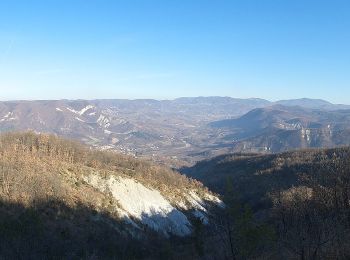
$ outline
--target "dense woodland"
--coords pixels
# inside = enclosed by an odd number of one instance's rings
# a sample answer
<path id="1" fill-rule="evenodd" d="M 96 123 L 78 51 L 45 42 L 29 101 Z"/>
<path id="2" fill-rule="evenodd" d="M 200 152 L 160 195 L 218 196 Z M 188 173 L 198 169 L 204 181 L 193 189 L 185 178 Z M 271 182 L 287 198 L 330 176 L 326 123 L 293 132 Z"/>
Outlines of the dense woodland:
<path id="1" fill-rule="evenodd" d="M 348 259 L 350 255 L 349 235 L 350 231 L 350 148 L 319 150 L 308 150 L 269 155 L 249 154 L 236 154 L 221 156 L 181 170 L 198 181 L 186 177 L 166 168 L 133 158 L 113 153 L 92 150 L 75 142 L 60 139 L 54 136 L 29 133 L 9 133 L 0 136 L 0 259 L 45 259 L 49 258 L 88 259 L 291 259 Z M 135 238 L 126 232 L 123 225 L 109 209 L 112 205 L 103 199 L 76 176 L 85 171 L 98 171 L 102 174 L 124 174 L 159 190 L 170 198 L 177 195 L 181 189 L 194 188 L 205 191 L 201 182 L 216 192 L 221 194 L 227 207 L 210 212 L 210 225 L 205 225 L 198 219 L 193 219 L 193 234 L 185 238 L 170 237 L 166 239 L 155 232 L 145 230 L 142 237 Z M 103 205 L 97 208 L 99 199 Z"/>
<path id="2" fill-rule="evenodd" d="M 160 234 L 149 229 L 142 230 L 141 236 L 132 236 L 127 230 L 124 223 L 118 217 L 113 210 L 115 204 L 107 196 L 103 196 L 83 181 L 79 176 L 87 172 L 97 172 L 101 175 L 106 177 L 111 174 L 128 176 L 150 187 L 158 190 L 169 199 L 178 196 L 182 190 L 191 189 L 207 191 L 199 182 L 188 178 L 171 170 L 151 163 L 115 153 L 92 150 L 75 142 L 61 139 L 51 135 L 29 133 L 8 133 L 0 136 L 0 259 L 151 259 L 182 258 L 189 259 L 197 256 L 193 236 L 181 239 L 174 237 L 166 238 Z"/>
<path id="3" fill-rule="evenodd" d="M 232 218 L 231 225 L 227 225 L 226 232 L 228 240 L 236 239 L 237 233 L 241 234 L 242 224 L 238 227 L 234 224 L 242 215 L 249 219 L 256 226 L 251 231 L 255 236 L 256 247 L 252 246 L 249 250 L 237 250 L 237 245 L 247 237 L 237 243 L 232 243 L 227 249 L 232 259 L 260 258 L 271 259 L 350 259 L 350 244 L 349 240 L 350 228 L 350 147 L 324 150 L 305 150 L 272 155 L 244 154 L 225 155 L 199 163 L 191 169 L 183 169 L 187 174 L 200 180 L 211 189 L 224 194 L 229 211 L 242 204 L 242 211 L 229 214 Z M 259 235 L 260 228 L 266 228 L 264 234 L 271 238 L 270 244 L 266 243 L 269 239 Z M 257 246 L 264 241 L 264 247 Z M 250 252 L 249 258 L 245 252 Z"/>

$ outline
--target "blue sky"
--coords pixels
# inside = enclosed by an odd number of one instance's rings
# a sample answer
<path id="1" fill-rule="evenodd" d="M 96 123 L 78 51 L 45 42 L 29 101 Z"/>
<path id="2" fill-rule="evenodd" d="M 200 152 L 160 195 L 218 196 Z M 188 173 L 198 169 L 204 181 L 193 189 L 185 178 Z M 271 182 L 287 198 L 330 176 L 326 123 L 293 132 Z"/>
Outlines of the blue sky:
<path id="1" fill-rule="evenodd" d="M 257 97 L 273 100 L 304 97 L 325 99 L 338 103 L 350 103 L 350 2 L 334 0 L 323 1 L 306 0 L 155 0 L 30 0 L 0 0 L 0 99 L 38 99 L 151 98 L 164 99 L 185 96 L 228 96 L 244 98 Z"/>

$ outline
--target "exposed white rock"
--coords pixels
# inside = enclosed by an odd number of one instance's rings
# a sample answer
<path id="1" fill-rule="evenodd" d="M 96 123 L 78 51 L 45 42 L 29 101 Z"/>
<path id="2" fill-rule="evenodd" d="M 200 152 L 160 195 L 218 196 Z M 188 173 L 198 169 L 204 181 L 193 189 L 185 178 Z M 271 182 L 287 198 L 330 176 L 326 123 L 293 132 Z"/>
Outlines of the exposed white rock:
<path id="1" fill-rule="evenodd" d="M 303 139 L 307 139 L 306 140 L 310 145 L 311 141 L 311 130 L 309 129 L 302 128 L 301 131 L 301 136 Z"/>
<path id="2" fill-rule="evenodd" d="M 9 112 L 4 116 L 3 117 L 0 121 L 1 122 L 8 121 L 12 121 L 17 119 L 16 115 L 15 117 L 13 112 Z"/>
<path id="3" fill-rule="evenodd" d="M 81 116 L 86 112 L 91 109 L 95 108 L 94 106 L 90 105 L 89 105 L 85 107 L 79 111 L 73 109 L 68 107 L 66 109 L 73 113 L 74 113 Z"/>
<path id="4" fill-rule="evenodd" d="M 66 109 L 71 112 L 77 114 L 79 114 L 79 112 L 75 110 L 68 107 Z"/>
<path id="5" fill-rule="evenodd" d="M 113 133 L 112 132 L 108 130 L 104 130 L 104 133 L 109 135 L 109 134 Z"/>
<path id="6" fill-rule="evenodd" d="M 8 118 L 13 115 L 13 112 L 8 112 L 4 117 L 4 118 Z"/>
<path id="7" fill-rule="evenodd" d="M 96 108 L 94 106 L 90 105 L 87 106 L 81 110 L 79 112 L 80 115 L 86 114 L 84 113 L 91 109 Z"/>
<path id="8" fill-rule="evenodd" d="M 185 215 L 180 211 L 172 206 L 169 201 L 162 196 L 159 191 L 148 188 L 132 179 L 121 177 L 110 176 L 108 179 L 104 179 L 98 175 L 91 175 L 84 178 L 86 182 L 102 192 L 110 192 L 121 207 L 127 213 L 129 217 L 137 220 L 143 224 L 156 231 L 164 233 L 165 235 L 172 234 L 179 236 L 185 236 L 191 234 L 191 224 Z M 125 214 L 122 218 L 126 218 Z"/>
<path id="9" fill-rule="evenodd" d="M 110 125 L 110 119 L 107 117 L 103 115 L 100 115 L 98 119 L 97 118 L 97 122 L 101 127 L 108 128 Z"/>
<path id="10" fill-rule="evenodd" d="M 205 206 L 205 202 L 199 197 L 195 191 L 190 191 L 188 195 L 187 194 L 187 199 L 191 206 L 191 208 L 193 208 L 205 212 L 207 211 L 204 206 Z"/>
<path id="11" fill-rule="evenodd" d="M 210 202 L 222 208 L 226 207 L 225 206 L 225 205 L 221 199 L 216 196 L 213 195 L 209 193 L 205 193 L 204 196 L 204 200 L 208 202 Z"/>
<path id="12" fill-rule="evenodd" d="M 81 122 L 85 122 L 84 123 L 86 122 L 78 117 L 75 117 L 75 119 Z"/>

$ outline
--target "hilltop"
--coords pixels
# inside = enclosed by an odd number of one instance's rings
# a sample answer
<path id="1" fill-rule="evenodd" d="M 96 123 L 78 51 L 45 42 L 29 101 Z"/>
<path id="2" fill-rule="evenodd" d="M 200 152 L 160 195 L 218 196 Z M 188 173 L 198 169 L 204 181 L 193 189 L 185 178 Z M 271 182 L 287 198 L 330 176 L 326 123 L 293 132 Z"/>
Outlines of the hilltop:
<path id="1" fill-rule="evenodd" d="M 349 133 L 350 129 L 349 121 L 350 115 L 350 110 L 328 110 L 313 109 L 297 106 L 276 105 L 263 108 L 257 108 L 238 118 L 222 120 L 210 123 L 210 126 L 216 129 L 222 133 L 224 139 L 233 140 L 231 147 L 231 152 L 256 152 L 275 153 L 293 150 L 309 148 L 329 148 L 350 145 Z"/>
<path id="2" fill-rule="evenodd" d="M 28 133 L 8 133 L 0 136 L 0 238 L 0 255 L 5 258 L 44 258 L 50 256 L 61 258 L 87 258 L 91 257 L 106 258 L 118 256 L 122 258 L 132 258 L 161 257 L 163 247 L 168 247 L 170 251 L 175 246 L 184 246 L 182 242 L 170 242 L 174 241 L 188 241 L 193 231 L 193 221 L 198 218 L 205 223 L 209 223 L 209 212 L 211 208 L 222 205 L 220 199 L 204 187 L 200 182 L 190 179 L 164 167 L 113 152 L 98 151 L 72 141 L 66 140 L 51 135 Z"/>
<path id="3" fill-rule="evenodd" d="M 349 116 L 349 106 L 332 104 L 321 100 L 304 99 L 274 102 L 261 99 L 241 99 L 226 97 L 198 97 L 194 98 L 181 98 L 173 100 L 154 100 L 150 99 L 134 100 L 53 100 L 31 101 L 12 101 L 0 102 L 0 132 L 15 131 L 34 131 L 40 133 L 49 133 L 76 140 L 98 149 L 110 150 L 140 158 L 150 158 L 156 162 L 168 165 L 175 168 L 185 165 L 191 165 L 197 161 L 234 151 L 275 152 L 301 148 L 345 145 L 350 144 L 350 140 L 347 138 L 350 127 L 347 123 Z M 280 118 L 280 110 L 284 111 L 285 116 Z M 321 118 L 320 113 L 326 115 Z M 268 117 L 276 119 L 271 121 Z"/>

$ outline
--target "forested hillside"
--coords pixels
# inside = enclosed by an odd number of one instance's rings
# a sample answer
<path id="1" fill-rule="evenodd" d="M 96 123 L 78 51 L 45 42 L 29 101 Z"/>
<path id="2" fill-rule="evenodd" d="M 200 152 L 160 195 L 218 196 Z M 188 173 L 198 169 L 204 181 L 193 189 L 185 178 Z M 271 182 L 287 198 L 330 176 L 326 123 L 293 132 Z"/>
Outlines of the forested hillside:
<path id="1" fill-rule="evenodd" d="M 191 168 L 183 169 L 186 174 L 198 180 L 191 179 L 164 167 L 113 152 L 97 151 L 74 142 L 43 134 L 28 133 L 9 133 L 0 136 L 0 256 L 6 259 L 34 259 L 51 257 L 89 259 L 93 258 L 118 259 L 311 259 L 347 259 L 350 255 L 349 246 L 350 222 L 350 148 L 299 151 L 268 155 L 254 154 L 230 154 L 201 162 Z M 202 182 L 210 189 L 220 194 L 225 204 L 213 193 L 203 186 Z"/>
<path id="2" fill-rule="evenodd" d="M 306 150 L 269 155 L 249 154 L 232 154 L 217 157 L 213 159 L 197 163 L 194 167 L 182 170 L 188 175 L 201 181 L 211 189 L 224 195 L 225 201 L 230 205 L 242 204 L 251 209 L 254 219 L 266 224 L 274 230 L 275 236 L 275 249 L 271 248 L 264 251 L 272 253 L 271 258 L 284 259 L 348 259 L 350 255 L 349 245 L 350 221 L 350 148 L 344 148 L 317 150 Z M 229 229 L 233 235 L 235 229 Z"/>
<path id="3" fill-rule="evenodd" d="M 193 248 L 193 236 L 195 219 L 209 224 L 209 212 L 211 207 L 221 206 L 221 201 L 198 181 L 192 180 L 169 169 L 123 155 L 110 152 L 95 151 L 77 143 L 48 135 L 39 135 L 32 133 L 9 133 L 0 136 L 0 258 L 9 259 L 45 259 L 50 258 L 67 259 L 116 258 L 120 259 L 147 258 L 162 258 L 174 255 L 187 258 L 197 253 Z"/>

